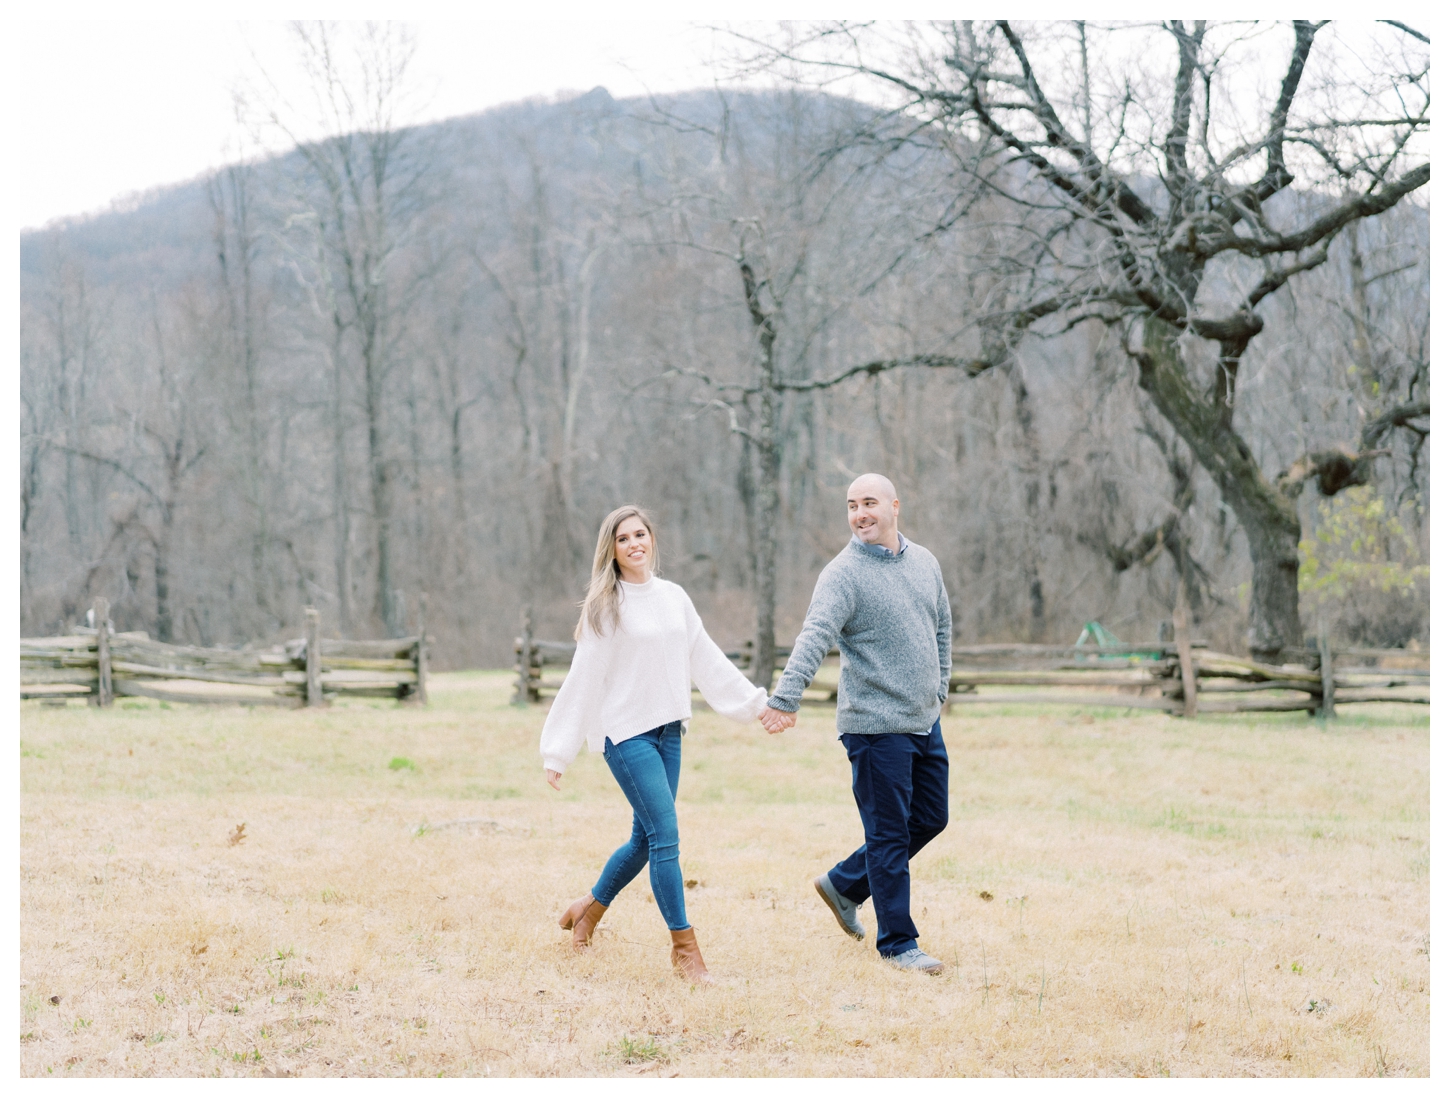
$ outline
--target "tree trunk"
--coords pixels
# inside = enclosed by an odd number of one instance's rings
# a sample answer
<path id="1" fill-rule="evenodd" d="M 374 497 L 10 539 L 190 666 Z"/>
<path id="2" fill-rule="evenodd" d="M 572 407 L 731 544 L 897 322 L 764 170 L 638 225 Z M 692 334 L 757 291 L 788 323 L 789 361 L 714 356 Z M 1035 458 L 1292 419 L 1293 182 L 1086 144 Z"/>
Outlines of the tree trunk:
<path id="1" fill-rule="evenodd" d="M 758 583 L 759 556 L 756 523 L 756 478 L 754 445 L 749 438 L 743 437 L 736 475 L 736 487 L 744 518 L 747 568 L 741 578 L 746 586 L 755 589 Z"/>
<path id="2" fill-rule="evenodd" d="M 409 419 L 409 455 L 411 464 L 407 494 L 411 510 L 410 545 L 405 545 L 403 550 L 404 560 L 415 565 L 409 570 L 408 581 L 416 581 L 421 573 L 416 563 L 421 559 L 430 559 L 433 547 L 431 535 L 433 509 L 424 498 L 422 469 L 423 461 L 423 445 L 419 419 L 419 406 L 415 365 L 410 362 L 408 371 L 407 408 Z M 406 616 L 396 622 L 402 629 L 402 635 L 407 635 Z"/>
<path id="3" fill-rule="evenodd" d="M 1233 430 L 1227 417 L 1200 395 L 1191 382 L 1177 344 L 1178 333 L 1167 323 L 1150 318 L 1144 325 L 1143 350 L 1134 355 L 1139 366 L 1139 384 L 1197 457 L 1238 519 L 1248 542 L 1253 568 L 1250 602 L 1249 647 L 1256 658 L 1272 662 L 1284 647 L 1303 646 L 1297 587 L 1301 525 L 1293 503 L 1266 479 L 1244 440 Z"/>
<path id="4" fill-rule="evenodd" d="M 565 403 L 561 452 L 561 483 L 568 521 L 575 497 L 574 467 L 575 463 L 575 438 L 578 416 L 578 404 L 586 373 L 589 368 L 590 336 L 590 307 L 592 292 L 592 268 L 596 259 L 602 253 L 600 248 L 592 246 L 581 266 L 577 279 L 579 298 L 577 310 L 577 334 L 574 343 L 574 366 L 565 379 Z"/>
<path id="5" fill-rule="evenodd" d="M 761 416 L 758 424 L 759 476 L 756 491 L 755 543 L 757 556 L 756 577 L 756 627 L 755 650 L 758 656 L 753 669 L 753 682 L 770 689 L 774 669 L 776 644 L 774 611 L 776 600 L 776 576 L 779 522 L 781 509 L 780 476 L 781 461 L 778 428 L 780 395 L 769 385 L 762 392 Z"/>
<path id="6" fill-rule="evenodd" d="M 61 268 L 57 275 L 58 281 L 53 319 L 57 342 L 57 357 L 60 386 L 58 397 L 64 419 L 64 438 L 68 447 L 82 446 L 80 415 L 84 404 L 85 364 L 84 353 L 88 344 L 86 336 L 89 320 L 86 309 L 85 284 L 81 279 L 78 289 L 77 316 L 79 349 L 72 349 L 65 271 Z M 79 493 L 80 485 L 74 453 L 67 449 L 65 453 L 64 506 L 69 547 L 73 555 L 83 552 L 85 530 Z M 71 362 L 79 358 L 76 376 L 72 378 L 70 372 Z"/>
<path id="7" fill-rule="evenodd" d="M 453 558 L 452 575 L 449 581 L 456 595 L 451 599 L 453 620 L 460 635 L 467 635 L 469 617 L 466 598 L 458 596 L 474 587 L 470 531 L 468 521 L 467 493 L 464 474 L 462 431 L 463 407 L 455 401 L 449 418 L 450 436 L 450 466 L 452 485 L 452 513 L 448 527 L 450 534 Z"/>
<path id="8" fill-rule="evenodd" d="M 450 439 L 450 468 L 453 493 L 453 527 L 457 534 L 460 567 L 466 563 L 467 495 L 464 471 L 462 429 L 463 406 L 455 402 L 449 419 Z"/>
<path id="9" fill-rule="evenodd" d="M 271 539 L 270 523 L 271 511 L 263 457 L 265 429 L 259 399 L 258 365 L 253 325 L 251 241 L 244 210 L 239 211 L 239 225 L 242 298 L 239 317 L 242 361 L 246 390 L 248 493 L 253 512 L 252 563 L 255 604 L 269 623 L 275 620 L 272 605 L 267 557 Z"/>
<path id="10" fill-rule="evenodd" d="M 33 586 L 31 579 L 32 546 L 33 542 L 31 520 L 34 507 L 40 496 L 42 484 L 42 457 L 45 449 L 38 443 L 32 442 L 27 445 L 26 459 L 22 476 L 20 542 L 21 619 L 23 623 L 29 624 L 32 607 Z M 22 624 L 22 635 L 26 635 L 25 626 Z"/>
<path id="11" fill-rule="evenodd" d="M 243 165 L 232 167 L 212 181 L 210 194 L 216 216 L 215 241 L 228 314 L 233 364 L 240 367 L 244 389 L 246 481 L 245 494 L 252 513 L 251 562 L 254 603 L 269 624 L 274 620 L 266 555 L 271 542 L 269 501 L 267 497 L 263 450 L 264 427 L 259 398 L 258 357 L 254 327 L 253 274 L 255 239 L 251 219 L 250 169 Z"/>
<path id="12" fill-rule="evenodd" d="M 756 556 L 756 618 L 755 659 L 752 678 L 756 685 L 770 688 L 775 666 L 775 622 L 777 534 L 781 510 L 780 476 L 781 462 L 781 402 L 783 398 L 774 352 L 777 335 L 773 314 L 763 301 L 755 271 L 745 257 L 743 241 L 741 253 L 737 258 L 747 306 L 751 316 L 756 341 L 761 410 L 752 441 L 759 452 L 759 473 L 754 488 L 756 507 L 752 519 Z"/>
<path id="13" fill-rule="evenodd" d="M 1356 388 L 1366 385 L 1371 380 L 1377 381 L 1371 349 L 1371 341 L 1369 329 L 1368 285 L 1364 271 L 1363 257 L 1359 247 L 1358 222 L 1352 222 L 1346 227 L 1345 234 L 1349 247 L 1350 257 L 1349 261 L 1353 307 L 1349 312 L 1353 330 L 1351 357 L 1361 376 L 1356 379 Z"/>
<path id="14" fill-rule="evenodd" d="M 1020 361 L 1012 372 L 1015 414 L 1022 433 L 1026 457 L 1023 470 L 1026 480 L 1024 499 L 1024 529 L 1019 544 L 1027 585 L 1029 604 L 1029 640 L 1034 643 L 1041 643 L 1046 635 L 1045 602 L 1039 564 L 1042 530 L 1040 498 L 1041 492 L 1041 446 Z"/>
<path id="15" fill-rule="evenodd" d="M 83 539 L 81 524 L 79 493 L 79 483 L 74 455 L 68 449 L 64 457 L 65 466 L 64 483 L 66 523 L 71 552 L 78 555 L 82 551 Z M 67 444 L 76 445 L 75 437 L 79 432 L 72 430 L 67 433 Z"/>
<path id="16" fill-rule="evenodd" d="M 350 547 L 351 536 L 346 461 L 346 426 L 344 412 L 342 365 L 342 329 L 340 324 L 335 324 L 332 352 L 333 380 L 333 452 L 334 565 L 338 602 L 338 625 L 343 636 L 351 636 L 353 631 L 351 594 Z"/>
<path id="17" fill-rule="evenodd" d="M 387 636 L 401 636 L 401 623 L 398 619 L 393 591 L 394 586 L 392 543 L 391 485 L 385 447 L 383 416 L 382 369 L 378 332 L 366 331 L 363 350 L 370 488 L 376 527 L 377 565 L 376 608 Z"/>
<path id="18" fill-rule="evenodd" d="M 370 461 L 370 487 L 376 526 L 376 540 L 378 556 L 376 606 L 387 636 L 400 636 L 393 593 L 394 581 L 392 561 L 392 525 L 389 472 L 385 459 L 374 451 Z M 380 445 L 379 433 L 370 423 L 369 432 L 370 449 Z"/>
<path id="19" fill-rule="evenodd" d="M 156 634 L 159 641 L 170 644 L 173 640 L 173 619 L 169 588 L 169 560 L 172 529 L 172 515 L 169 505 L 163 507 L 160 534 L 154 548 L 154 574 L 156 605 Z"/>

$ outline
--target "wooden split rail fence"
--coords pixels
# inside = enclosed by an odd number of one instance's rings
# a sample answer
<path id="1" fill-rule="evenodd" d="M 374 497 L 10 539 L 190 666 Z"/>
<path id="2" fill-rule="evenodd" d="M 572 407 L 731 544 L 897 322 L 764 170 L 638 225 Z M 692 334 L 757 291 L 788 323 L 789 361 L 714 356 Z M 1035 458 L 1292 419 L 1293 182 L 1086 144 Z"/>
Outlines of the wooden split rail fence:
<path id="1" fill-rule="evenodd" d="M 1051 704 L 1154 709 L 1189 718 L 1201 713 L 1300 711 L 1332 716 L 1337 705 L 1368 702 L 1430 703 L 1429 650 L 1349 648 L 1332 651 L 1326 642 L 1318 648 L 1291 650 L 1286 654 L 1300 661 L 1278 666 L 1209 650 L 1201 641 L 1188 644 L 1065 646 L 1014 644 L 964 646 L 955 649 L 946 712 L 956 705 Z M 575 643 L 534 639 L 527 631 L 515 641 L 515 703 L 538 702 L 556 693 L 573 655 Z M 840 654 L 834 649 L 801 701 L 803 705 L 835 706 Z M 751 645 L 726 654 L 745 671 L 751 666 Z M 776 669 L 782 668 L 791 650 L 781 645 L 776 651 Z"/>
<path id="2" fill-rule="evenodd" d="M 1186 654 L 1176 645 L 1054 647 L 1035 645 L 982 645 L 954 650 L 949 704 L 1000 704 L 1017 700 L 1038 704 L 1102 705 L 1157 709 L 1178 716 L 1265 711 L 1304 711 L 1332 716 L 1337 705 L 1370 702 L 1430 703 L 1429 650 L 1347 648 L 1335 652 L 1326 644 L 1316 650 L 1289 650 L 1296 662 L 1278 665 L 1211 650 L 1195 641 Z"/>
<path id="3" fill-rule="evenodd" d="M 183 703 L 261 705 L 294 707 L 326 705 L 333 698 L 377 697 L 426 704 L 427 652 L 423 627 L 417 636 L 378 640 L 337 640 L 319 637 L 319 612 L 309 607 L 306 612 L 306 636 L 263 651 L 171 645 L 152 640 L 144 632 L 114 632 L 109 628 L 107 600 L 98 600 L 94 609 L 95 628 L 76 628 L 69 636 L 20 639 L 21 698 L 63 699 L 81 697 L 100 706 L 110 706 L 115 696 L 136 696 Z M 244 687 L 243 691 L 226 691 L 225 686 Z"/>

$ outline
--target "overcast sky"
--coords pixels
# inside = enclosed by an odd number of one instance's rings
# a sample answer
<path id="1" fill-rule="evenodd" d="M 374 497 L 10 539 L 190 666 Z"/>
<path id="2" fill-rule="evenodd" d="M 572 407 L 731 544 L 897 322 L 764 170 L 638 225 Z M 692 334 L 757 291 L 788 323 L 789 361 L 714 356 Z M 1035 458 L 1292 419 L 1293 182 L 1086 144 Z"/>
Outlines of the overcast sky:
<path id="1" fill-rule="evenodd" d="M 21 228 L 41 226 L 51 219 L 103 209 L 126 194 L 190 178 L 225 161 L 241 133 L 234 114 L 232 91 L 258 63 L 285 76 L 292 51 L 286 24 L 207 21 L 91 22 L 10 23 L 14 88 L 23 93 L 23 102 L 11 110 L 21 169 L 12 180 L 14 214 Z M 711 58 L 723 45 L 704 25 L 659 21 L 424 22 L 417 24 L 418 46 L 414 68 L 424 105 L 416 121 L 454 116 L 529 97 L 602 86 L 618 97 L 701 86 L 712 82 Z"/>
<path id="2" fill-rule="evenodd" d="M 19 227 L 37 227 L 52 219 L 99 210 L 135 192 L 188 179 L 235 158 L 243 132 L 234 115 L 233 90 L 260 67 L 279 76 L 286 92 L 302 82 L 286 75 L 295 52 L 288 25 L 278 18 L 248 23 L 187 17 L 197 6 L 172 0 L 131 0 L 103 5 L 92 0 L 52 0 L 44 11 L 74 17 L 66 21 L 7 23 L 12 138 L 18 167 L 4 180 L 10 211 Z M 706 86 L 729 68 L 721 63 L 733 49 L 727 35 L 709 30 L 707 21 L 758 31 L 781 14 L 778 0 L 732 0 L 725 14 L 692 0 L 615 0 L 606 11 L 636 18 L 592 22 L 570 14 L 600 10 L 577 0 L 552 0 L 528 5 L 479 0 L 465 6 L 433 0 L 412 0 L 405 10 L 419 17 L 413 74 L 422 93 L 420 113 L 408 121 L 427 121 L 475 112 L 520 99 L 604 86 L 617 97 Z M 881 0 L 794 0 L 792 17 L 865 17 Z M 295 13 L 296 0 L 208 0 L 207 12 L 265 17 Z M 384 18 L 399 12 L 377 0 L 313 0 L 319 15 Z M 461 22 L 427 18 L 461 11 L 483 14 L 520 11 L 558 14 L 553 20 Z M 149 20 L 107 21 L 77 16 L 114 12 L 168 16 Z M 1060 0 L 1037 0 L 1032 15 L 1050 14 Z M 698 24 L 659 18 L 677 11 L 700 17 Z M 852 87 L 851 94 L 872 94 L 869 87 Z M 1148 7 L 1119 0 L 1113 7 Z M 944 13 L 913 10 L 914 17 Z"/>

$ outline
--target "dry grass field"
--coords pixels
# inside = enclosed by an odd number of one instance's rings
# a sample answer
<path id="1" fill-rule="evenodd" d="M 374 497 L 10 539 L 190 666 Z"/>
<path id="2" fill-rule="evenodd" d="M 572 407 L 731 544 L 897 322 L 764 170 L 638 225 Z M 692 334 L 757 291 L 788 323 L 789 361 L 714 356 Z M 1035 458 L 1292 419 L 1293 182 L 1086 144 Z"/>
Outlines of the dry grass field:
<path id="1" fill-rule="evenodd" d="M 574 957 L 554 921 L 628 832 L 629 812 L 599 756 L 582 756 L 557 795 L 543 784 L 536 748 L 543 711 L 511 709 L 502 672 L 437 675 L 427 711 L 357 701 L 320 712 L 171 707 L 123 699 L 112 712 L 21 704 L 20 1063 L 25 1076 L 402 1075 L 628 1075 L 1425 1076 L 1429 1070 L 1429 721 L 1422 709 L 1354 710 L 1326 731 L 1301 716 L 1177 721 L 1146 712 L 959 708 L 944 724 L 952 765 L 952 826 L 913 863 L 914 904 L 924 946 L 949 963 L 939 979 L 893 971 L 839 931 L 808 882 L 861 839 L 831 712 L 810 710 L 796 729 L 774 739 L 701 711 L 687 737 L 679 803 L 689 912 L 718 986 L 693 990 L 670 975 L 667 934 L 642 875 L 606 914 L 591 955 Z"/>

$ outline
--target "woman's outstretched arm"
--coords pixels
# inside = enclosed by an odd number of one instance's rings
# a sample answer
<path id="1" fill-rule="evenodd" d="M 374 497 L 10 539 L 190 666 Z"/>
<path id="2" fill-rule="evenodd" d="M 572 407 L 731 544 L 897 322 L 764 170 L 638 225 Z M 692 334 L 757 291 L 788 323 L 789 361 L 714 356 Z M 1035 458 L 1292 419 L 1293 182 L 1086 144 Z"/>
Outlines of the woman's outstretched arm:
<path id="1" fill-rule="evenodd" d="M 747 723 L 758 718 L 765 708 L 767 694 L 764 688 L 754 686 L 728 658 L 708 634 L 692 603 L 686 594 L 687 629 L 690 646 L 690 675 L 708 704 L 717 712 L 735 721 Z"/>

